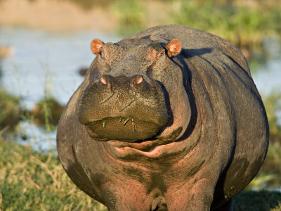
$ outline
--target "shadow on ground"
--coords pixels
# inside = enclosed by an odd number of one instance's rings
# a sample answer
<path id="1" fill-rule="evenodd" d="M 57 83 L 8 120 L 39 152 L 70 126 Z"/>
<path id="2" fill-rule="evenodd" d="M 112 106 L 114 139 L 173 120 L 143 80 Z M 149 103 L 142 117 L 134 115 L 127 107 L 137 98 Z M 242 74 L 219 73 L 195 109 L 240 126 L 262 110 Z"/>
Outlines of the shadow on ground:
<path id="1" fill-rule="evenodd" d="M 236 211 L 281 211 L 281 192 L 279 191 L 269 191 L 263 190 L 265 191 L 246 191 L 241 193 L 233 199 L 233 210 Z"/>

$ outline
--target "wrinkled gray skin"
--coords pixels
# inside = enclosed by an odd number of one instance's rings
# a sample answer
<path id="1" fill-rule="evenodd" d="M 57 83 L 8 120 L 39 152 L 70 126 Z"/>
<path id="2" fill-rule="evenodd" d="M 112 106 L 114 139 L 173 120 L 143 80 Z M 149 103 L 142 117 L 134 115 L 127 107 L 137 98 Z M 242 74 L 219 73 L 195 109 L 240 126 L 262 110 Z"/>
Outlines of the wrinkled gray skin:
<path id="1" fill-rule="evenodd" d="M 244 57 L 234 46 L 219 37 L 183 26 L 170 25 L 166 26 L 153 27 L 115 44 L 107 43 L 104 51 L 95 58 L 84 81 L 71 98 L 59 124 L 57 138 L 58 154 L 65 170 L 74 183 L 88 195 L 106 205 L 109 209 L 123 211 L 174 210 L 225 210 L 229 208 L 227 203 L 234 195 L 243 190 L 257 173 L 264 160 L 268 145 L 268 125 L 264 107 Z M 166 44 L 173 38 L 181 40 L 183 47 L 181 53 L 174 57 L 167 56 Z M 148 59 L 152 48 L 160 55 L 155 59 Z M 145 79 L 139 84 L 132 83 L 140 75 Z M 104 75 L 108 84 L 102 84 L 100 79 Z"/>

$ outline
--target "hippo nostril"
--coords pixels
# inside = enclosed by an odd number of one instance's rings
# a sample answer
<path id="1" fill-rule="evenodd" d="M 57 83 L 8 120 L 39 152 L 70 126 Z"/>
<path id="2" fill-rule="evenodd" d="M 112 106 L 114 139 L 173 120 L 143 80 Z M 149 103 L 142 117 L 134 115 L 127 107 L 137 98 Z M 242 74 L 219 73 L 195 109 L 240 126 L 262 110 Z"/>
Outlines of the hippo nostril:
<path id="1" fill-rule="evenodd" d="M 144 80 L 143 76 L 139 75 L 135 76 L 134 76 L 131 81 L 131 84 L 134 86 L 141 84 Z"/>
<path id="2" fill-rule="evenodd" d="M 104 85 L 108 85 L 109 83 L 108 77 L 104 76 L 101 76 L 100 81 L 100 83 Z"/>

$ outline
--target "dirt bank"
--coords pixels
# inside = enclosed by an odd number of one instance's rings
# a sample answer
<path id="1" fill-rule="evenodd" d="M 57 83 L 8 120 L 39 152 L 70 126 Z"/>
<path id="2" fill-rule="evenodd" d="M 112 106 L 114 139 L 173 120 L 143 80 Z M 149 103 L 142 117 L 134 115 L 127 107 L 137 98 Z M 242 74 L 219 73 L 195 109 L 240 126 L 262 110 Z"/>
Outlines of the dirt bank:
<path id="1" fill-rule="evenodd" d="M 89 29 L 102 32 L 111 32 L 115 30 L 117 24 L 117 20 L 111 12 L 107 12 L 106 9 L 97 8 L 93 8 L 89 10 L 84 10 L 76 5 L 72 3 L 67 1 L 45 0 L 38 0 L 34 1 L 26 0 L 2 0 L 0 3 L 0 25 L 5 26 L 21 26 L 25 27 L 38 28 L 50 31 L 72 31 Z"/>

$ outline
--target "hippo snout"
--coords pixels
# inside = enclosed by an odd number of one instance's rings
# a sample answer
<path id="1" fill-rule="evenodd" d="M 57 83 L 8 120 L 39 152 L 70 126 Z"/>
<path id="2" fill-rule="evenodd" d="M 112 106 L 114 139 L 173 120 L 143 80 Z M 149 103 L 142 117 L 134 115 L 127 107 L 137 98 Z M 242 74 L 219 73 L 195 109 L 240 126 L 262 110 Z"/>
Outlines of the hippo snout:
<path id="1" fill-rule="evenodd" d="M 134 76 L 129 78 L 129 79 L 126 77 L 121 77 L 121 80 L 119 79 L 121 83 L 124 82 L 126 83 L 126 80 L 130 80 L 130 86 L 134 88 L 138 88 L 142 83 L 143 85 L 145 81 L 143 76 L 141 75 L 136 75 Z M 109 75 L 102 75 L 99 80 L 100 83 L 109 87 L 111 87 L 114 82 L 114 78 Z"/>
<path id="2" fill-rule="evenodd" d="M 118 140 L 132 142 L 142 140 L 151 139 L 159 134 L 167 125 L 170 119 L 169 108 L 165 100 L 164 90 L 162 88 L 157 82 L 150 79 L 146 76 L 140 74 L 136 74 L 131 76 L 115 76 L 104 74 L 92 82 L 81 98 L 79 110 L 79 121 L 86 126 L 91 137 L 100 138 L 100 140 Z"/>

